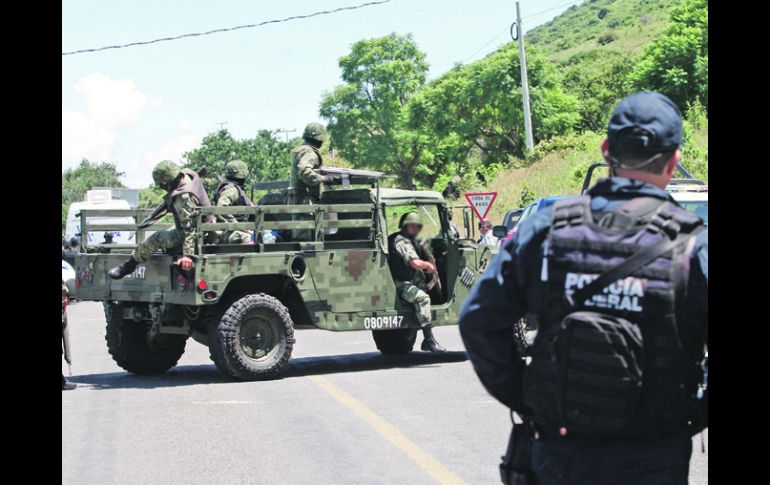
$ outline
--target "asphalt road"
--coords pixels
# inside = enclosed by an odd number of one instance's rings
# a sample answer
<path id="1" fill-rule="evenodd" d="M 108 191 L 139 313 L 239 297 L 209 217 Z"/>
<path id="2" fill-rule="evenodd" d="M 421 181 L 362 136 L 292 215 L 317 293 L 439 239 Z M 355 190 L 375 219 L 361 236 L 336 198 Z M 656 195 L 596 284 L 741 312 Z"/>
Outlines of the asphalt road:
<path id="1" fill-rule="evenodd" d="M 292 360 L 281 379 L 265 382 L 233 382 L 219 373 L 208 358 L 208 349 L 191 340 L 178 366 L 164 375 L 148 377 L 130 375 L 118 367 L 107 353 L 104 338 L 104 320 L 100 304 L 87 302 L 70 305 L 69 312 L 74 365 L 72 381 L 78 383 L 78 389 L 62 393 L 62 484 L 71 484 L 376 484 L 499 483 L 497 465 L 506 445 L 509 431 L 509 412 L 484 391 L 467 360 L 456 326 L 436 329 L 436 337 L 451 351 L 439 357 L 419 352 L 404 357 L 386 358 L 378 353 L 369 332 L 334 333 L 318 330 L 299 330 Z M 695 437 L 690 484 L 707 484 L 708 455 L 700 453 L 700 437 Z"/>

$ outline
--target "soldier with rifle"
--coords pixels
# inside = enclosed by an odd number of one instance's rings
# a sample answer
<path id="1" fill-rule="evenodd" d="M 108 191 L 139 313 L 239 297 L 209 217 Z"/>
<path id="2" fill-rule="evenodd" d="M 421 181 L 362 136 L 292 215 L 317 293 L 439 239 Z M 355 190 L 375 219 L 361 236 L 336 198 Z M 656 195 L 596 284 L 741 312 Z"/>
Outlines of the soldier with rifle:
<path id="1" fill-rule="evenodd" d="M 432 329 L 429 292 L 437 283 L 440 287 L 435 261 L 431 255 L 426 253 L 425 248 L 416 242 L 416 238 L 422 229 L 422 223 L 418 214 L 414 212 L 409 212 L 400 220 L 400 231 L 389 236 L 388 247 L 392 249 L 388 254 L 388 263 L 396 284 L 396 291 L 400 298 L 414 305 L 424 336 L 421 346 L 422 351 L 437 352 L 446 352 L 445 348 L 440 345 L 432 334 Z"/>
<path id="2" fill-rule="evenodd" d="M 136 247 L 132 256 L 122 264 L 110 270 L 108 275 L 113 279 L 120 279 L 133 272 L 139 263 L 146 262 L 154 252 L 160 249 L 181 250 L 182 256 L 175 262 L 182 270 L 187 271 L 193 267 L 193 257 L 198 228 L 195 224 L 195 214 L 200 207 L 212 207 L 201 178 L 201 173 L 185 168 L 180 168 L 173 162 L 167 160 L 159 163 L 153 170 L 153 178 L 156 185 L 167 191 L 162 202 L 149 217 L 137 227 L 142 229 L 151 225 L 169 212 L 173 215 L 175 226 L 165 231 L 159 231 L 154 233 Z M 214 222 L 214 215 L 207 215 L 204 222 Z"/>

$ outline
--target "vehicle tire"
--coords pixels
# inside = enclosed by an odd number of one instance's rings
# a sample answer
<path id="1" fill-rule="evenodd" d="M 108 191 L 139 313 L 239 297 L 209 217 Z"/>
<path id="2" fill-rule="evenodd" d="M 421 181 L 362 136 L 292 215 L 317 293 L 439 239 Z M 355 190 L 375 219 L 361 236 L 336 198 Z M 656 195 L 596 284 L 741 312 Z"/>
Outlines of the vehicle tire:
<path id="1" fill-rule="evenodd" d="M 295 340 L 293 322 L 287 308 L 277 298 L 264 294 L 252 294 L 235 301 L 224 313 L 217 326 L 216 335 L 210 339 L 210 353 L 217 367 L 227 375 L 238 380 L 264 380 L 274 378 L 290 358 Z"/>
<path id="2" fill-rule="evenodd" d="M 174 367 L 185 351 L 187 336 L 179 335 L 159 335 L 154 338 L 151 346 L 147 337 L 150 326 L 149 322 L 131 320 L 123 318 L 121 304 L 105 304 L 106 332 L 106 339 L 108 350 L 114 361 L 123 369 L 134 374 L 145 375 L 160 374 Z"/>
<path id="3" fill-rule="evenodd" d="M 371 331 L 378 350 L 383 354 L 388 355 L 401 355 L 406 354 L 412 351 L 416 340 L 418 329 L 414 328 L 406 328 L 394 330 L 379 330 Z"/>
<path id="4" fill-rule="evenodd" d="M 227 368 L 224 359 L 223 347 L 221 343 L 219 327 L 223 314 L 230 305 L 224 306 L 215 309 L 214 312 L 207 316 L 207 335 L 210 358 L 217 368 L 223 373 L 228 374 Z"/>

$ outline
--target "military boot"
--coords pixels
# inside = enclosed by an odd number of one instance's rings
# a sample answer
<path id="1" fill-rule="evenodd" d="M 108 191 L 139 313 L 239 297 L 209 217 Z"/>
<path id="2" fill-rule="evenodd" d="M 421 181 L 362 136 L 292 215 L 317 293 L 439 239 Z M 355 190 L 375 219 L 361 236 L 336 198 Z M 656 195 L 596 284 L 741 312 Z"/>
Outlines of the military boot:
<path id="1" fill-rule="evenodd" d="M 72 390 L 76 388 L 78 386 L 74 383 L 68 382 L 64 377 L 62 374 L 62 390 Z"/>
<path id="2" fill-rule="evenodd" d="M 132 273 L 135 269 L 138 264 L 133 258 L 130 258 L 122 264 L 116 267 L 111 269 L 108 273 L 111 279 L 121 279 L 127 275 Z"/>
<path id="3" fill-rule="evenodd" d="M 440 345 L 437 341 L 433 335 L 432 330 L 432 325 L 427 325 L 422 328 L 423 331 L 424 339 L 421 345 L 421 350 L 436 353 L 440 353 L 445 352 L 448 350 Z"/>

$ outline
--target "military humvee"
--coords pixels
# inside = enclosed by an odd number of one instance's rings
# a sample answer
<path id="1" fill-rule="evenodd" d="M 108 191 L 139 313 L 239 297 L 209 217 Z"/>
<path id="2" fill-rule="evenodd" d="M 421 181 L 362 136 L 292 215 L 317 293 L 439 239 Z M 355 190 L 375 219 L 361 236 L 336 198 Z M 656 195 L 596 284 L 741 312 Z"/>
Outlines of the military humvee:
<path id="1" fill-rule="evenodd" d="M 473 216 L 467 206 L 450 207 L 439 192 L 380 188 L 381 173 L 329 168 L 345 187 L 327 187 L 318 205 L 283 205 L 281 197 L 265 196 L 256 207 L 201 208 L 198 218 L 199 233 L 193 269 L 186 273 L 173 263 L 177 255 L 157 253 L 123 280 L 111 280 L 106 272 L 126 259 L 135 245 L 110 245 L 109 249 L 83 241 L 75 263 L 77 291 L 80 300 L 103 301 L 107 323 L 106 339 L 109 352 L 120 367 L 135 374 L 159 374 L 177 365 L 189 337 L 209 347 L 211 359 L 222 372 L 237 380 L 256 380 L 274 377 L 291 356 L 297 326 L 310 326 L 333 331 L 371 330 L 376 347 L 385 355 L 411 352 L 419 326 L 412 306 L 398 298 L 387 261 L 389 235 L 398 230 L 399 215 L 417 209 L 425 223 L 421 236 L 436 260 L 440 281 L 431 291 L 433 321 L 436 326 L 457 324 L 459 308 L 475 281 L 496 253 L 497 247 L 476 244 L 473 238 Z M 132 216 L 138 222 L 150 211 L 136 210 L 83 210 L 80 215 L 82 231 L 97 230 L 135 231 L 136 242 L 146 237 L 146 231 L 166 229 L 172 225 L 155 223 L 145 230 L 134 224 L 91 225 L 88 218 Z M 248 245 L 205 244 L 204 231 L 252 230 L 259 238 Z M 237 223 L 203 223 L 205 214 L 247 214 L 253 221 Z M 289 238 L 291 231 L 303 230 L 312 235 L 309 241 L 281 241 L 281 233 Z M 461 212 L 465 227 L 462 235 L 451 221 L 452 211 Z M 263 230 L 279 236 L 275 242 L 262 242 Z"/>

